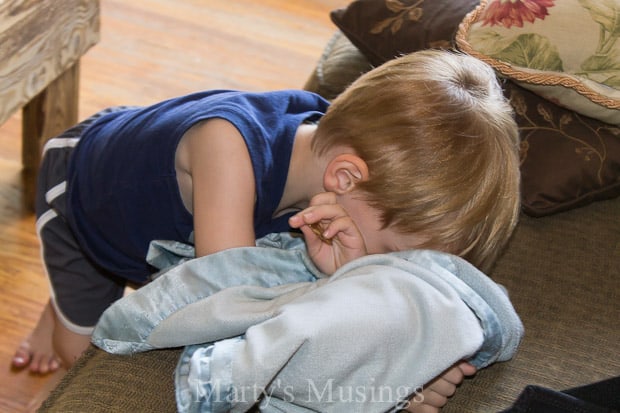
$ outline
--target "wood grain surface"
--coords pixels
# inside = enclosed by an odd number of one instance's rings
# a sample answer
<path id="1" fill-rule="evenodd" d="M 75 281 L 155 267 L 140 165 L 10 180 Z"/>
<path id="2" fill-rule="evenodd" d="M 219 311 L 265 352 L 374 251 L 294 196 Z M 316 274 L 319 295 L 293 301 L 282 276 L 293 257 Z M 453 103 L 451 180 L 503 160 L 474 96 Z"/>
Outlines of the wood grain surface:
<path id="1" fill-rule="evenodd" d="M 0 124 L 22 107 L 77 61 L 85 52 L 99 40 L 99 2 L 95 0 L 6 0 L 0 2 L 0 102 Z"/>
<path id="2" fill-rule="evenodd" d="M 326 44 L 336 29 L 329 19 L 329 11 L 347 5 L 347 0 L 101 0 L 101 40 L 80 60 L 80 83 L 79 120 L 110 105 L 145 104 L 202 89 L 229 88 L 259 91 L 287 88 L 301 88 L 312 72 Z M 48 286 L 39 258 L 38 242 L 34 230 L 34 218 L 29 208 L 24 207 L 21 158 L 21 133 L 22 113 L 16 112 L 0 128 L 0 282 L 0 413 L 32 412 L 58 377 L 36 377 L 24 372 L 12 372 L 9 367 L 11 357 L 17 345 L 35 324 L 48 296 Z M 58 4 L 87 4 L 77 0 L 22 0 L 24 11 L 37 3 Z M 44 41 L 35 30 L 31 41 L 40 42 L 39 50 L 45 54 Z M 0 24 L 4 28 L 19 23 L 16 19 L 5 21 L 2 17 Z M 4 38 L 0 43 L 0 48 L 11 47 L 8 43 L 17 41 Z M 6 73 L 0 68 L 0 83 Z M 44 16 L 40 16 L 40 24 L 47 24 Z M 0 0 L 0 10 L 8 2 Z"/>

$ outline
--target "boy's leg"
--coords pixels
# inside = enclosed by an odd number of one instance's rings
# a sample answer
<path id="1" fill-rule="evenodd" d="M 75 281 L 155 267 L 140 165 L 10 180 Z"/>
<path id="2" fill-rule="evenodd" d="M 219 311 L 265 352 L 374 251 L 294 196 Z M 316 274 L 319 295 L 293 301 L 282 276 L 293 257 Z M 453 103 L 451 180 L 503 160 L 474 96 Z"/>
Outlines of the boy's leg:
<path id="1" fill-rule="evenodd" d="M 110 304 L 122 296 L 124 289 L 124 281 L 110 276 L 93 264 L 81 251 L 78 244 L 63 218 L 57 215 L 42 224 L 41 218 L 37 221 L 44 263 L 50 282 L 52 296 L 33 332 L 19 347 L 13 360 L 14 367 L 22 368 L 29 365 L 32 372 L 44 374 L 56 370 L 60 365 L 59 360 L 67 369 L 89 344 L 91 333 L 99 317 Z"/>
<path id="2" fill-rule="evenodd" d="M 95 266 L 89 259 L 84 256 L 77 243 L 62 217 L 56 216 L 42 225 L 38 225 L 44 263 L 50 280 L 52 297 L 44 310 L 36 327 L 26 340 L 20 345 L 13 359 L 13 366 L 19 368 L 29 366 L 32 372 L 43 374 L 57 370 L 61 363 L 66 368 L 70 367 L 76 359 L 89 345 L 91 333 L 99 317 L 110 304 L 122 296 L 124 289 L 124 281 L 110 276 Z"/>
<path id="3" fill-rule="evenodd" d="M 28 366 L 32 372 L 43 374 L 50 373 L 57 370 L 61 365 L 68 369 L 88 346 L 90 342 L 90 335 L 77 334 L 69 330 L 58 320 L 52 305 L 49 300 L 41 314 L 37 324 L 26 340 L 21 343 L 15 354 L 13 362 L 14 367 L 21 368 Z M 59 349 L 59 354 L 56 353 L 55 348 Z"/>
<path id="4" fill-rule="evenodd" d="M 43 259 L 50 281 L 52 297 L 41 316 L 37 325 L 31 334 L 19 347 L 13 359 L 13 366 L 20 369 L 29 365 L 32 372 L 45 373 L 55 370 L 61 364 L 58 356 L 62 355 L 67 368 L 88 344 L 92 330 L 102 312 L 114 301 L 123 295 L 124 281 L 111 276 L 96 266 L 84 255 L 65 219 L 66 207 L 64 190 L 65 186 L 66 165 L 73 147 L 77 141 L 74 136 L 65 136 L 48 141 L 49 149 L 43 159 L 40 172 L 36 206 L 37 212 L 37 231 L 40 239 Z"/>
<path id="5" fill-rule="evenodd" d="M 56 318 L 55 323 L 55 327 L 53 333 L 53 347 L 62 362 L 63 367 L 69 369 L 74 363 L 89 346 L 91 338 L 90 334 L 85 335 L 76 333 L 70 330 L 61 322 Z M 54 312 L 54 318 L 56 315 Z"/>

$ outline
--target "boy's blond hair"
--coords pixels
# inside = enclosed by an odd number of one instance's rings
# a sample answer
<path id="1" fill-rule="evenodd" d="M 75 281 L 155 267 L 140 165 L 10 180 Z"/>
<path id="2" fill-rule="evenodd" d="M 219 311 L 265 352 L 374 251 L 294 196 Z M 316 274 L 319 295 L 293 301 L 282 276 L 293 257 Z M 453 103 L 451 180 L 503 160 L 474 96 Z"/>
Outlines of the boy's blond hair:
<path id="1" fill-rule="evenodd" d="M 437 249 L 461 256 L 483 270 L 488 270 L 513 231 L 518 218 L 520 181 L 518 147 L 518 131 L 511 107 L 504 97 L 495 75 L 489 66 L 470 56 L 449 51 L 425 50 L 392 60 L 359 78 L 334 101 L 320 122 L 312 148 L 321 155 L 334 146 L 343 145 L 351 148 L 368 164 L 369 178 L 358 186 L 366 201 L 381 212 L 383 225 L 404 233 L 422 233 L 428 240 L 422 247 Z"/>

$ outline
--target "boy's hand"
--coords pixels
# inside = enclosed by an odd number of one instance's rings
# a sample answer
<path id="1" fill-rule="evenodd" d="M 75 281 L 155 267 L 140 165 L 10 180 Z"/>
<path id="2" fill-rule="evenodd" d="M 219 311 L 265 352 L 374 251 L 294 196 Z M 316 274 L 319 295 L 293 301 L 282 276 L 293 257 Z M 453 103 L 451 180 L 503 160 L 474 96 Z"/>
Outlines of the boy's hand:
<path id="1" fill-rule="evenodd" d="M 356 225 L 342 206 L 338 204 L 334 193 L 327 192 L 316 195 L 310 202 L 310 206 L 291 217 L 289 223 L 292 228 L 299 228 L 304 235 L 310 257 L 318 268 L 326 274 L 331 275 L 340 267 L 348 262 L 367 254 L 366 247 L 361 233 Z"/>

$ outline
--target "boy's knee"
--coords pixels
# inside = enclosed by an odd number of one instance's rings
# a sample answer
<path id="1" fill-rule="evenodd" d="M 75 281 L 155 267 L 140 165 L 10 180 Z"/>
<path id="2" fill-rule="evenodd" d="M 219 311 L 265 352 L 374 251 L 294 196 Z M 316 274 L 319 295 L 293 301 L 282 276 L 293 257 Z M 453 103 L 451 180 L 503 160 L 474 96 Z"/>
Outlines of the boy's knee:
<path id="1" fill-rule="evenodd" d="M 65 368 L 69 369 L 88 347 L 91 341 L 91 335 L 85 335 L 74 333 L 57 320 L 53 336 L 54 351 L 61 360 Z"/>

